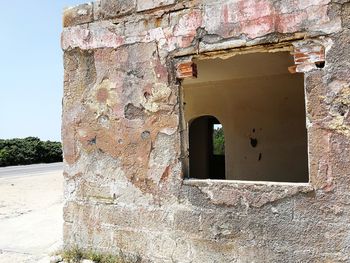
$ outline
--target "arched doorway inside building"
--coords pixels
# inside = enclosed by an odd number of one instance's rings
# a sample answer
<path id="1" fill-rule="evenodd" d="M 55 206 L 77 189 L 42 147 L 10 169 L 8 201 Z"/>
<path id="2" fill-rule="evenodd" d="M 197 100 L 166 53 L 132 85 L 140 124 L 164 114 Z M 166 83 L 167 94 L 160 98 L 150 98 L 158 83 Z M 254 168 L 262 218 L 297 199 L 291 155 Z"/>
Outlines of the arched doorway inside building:
<path id="1" fill-rule="evenodd" d="M 225 179 L 225 143 L 223 126 L 221 124 L 218 119 L 212 116 L 202 116 L 190 121 L 189 126 L 189 162 L 190 172 L 189 176 L 192 178 L 205 179 Z"/>

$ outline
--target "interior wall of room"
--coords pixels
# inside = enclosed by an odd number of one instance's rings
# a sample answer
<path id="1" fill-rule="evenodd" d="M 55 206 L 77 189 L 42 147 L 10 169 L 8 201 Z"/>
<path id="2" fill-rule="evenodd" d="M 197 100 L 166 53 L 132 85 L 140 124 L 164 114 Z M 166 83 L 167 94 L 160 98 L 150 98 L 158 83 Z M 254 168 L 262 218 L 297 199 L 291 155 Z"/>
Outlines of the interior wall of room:
<path id="1" fill-rule="evenodd" d="M 250 77 L 246 74 L 245 78 L 226 80 L 217 80 L 210 82 L 184 83 L 185 119 L 189 121 L 199 116 L 212 115 L 219 119 L 224 129 L 225 137 L 226 179 L 239 180 L 299 182 L 308 182 L 307 138 L 303 81 L 303 75 L 289 73 L 274 75 L 273 71 L 270 75 L 256 76 Z M 202 172 L 199 168 L 197 178 L 202 178 Z M 211 77 L 206 74 L 206 78 Z"/>

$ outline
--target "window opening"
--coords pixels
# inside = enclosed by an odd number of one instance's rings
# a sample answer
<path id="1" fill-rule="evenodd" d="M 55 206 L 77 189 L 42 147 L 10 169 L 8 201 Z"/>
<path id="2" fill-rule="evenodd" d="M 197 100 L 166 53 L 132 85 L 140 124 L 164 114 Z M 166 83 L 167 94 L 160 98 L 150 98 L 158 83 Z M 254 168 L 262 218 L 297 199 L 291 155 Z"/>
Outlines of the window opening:
<path id="1" fill-rule="evenodd" d="M 308 160 L 307 137 L 304 91 L 304 77 L 302 73 L 294 74 L 289 73 L 288 67 L 294 64 L 293 58 L 289 52 L 277 52 L 273 53 L 254 53 L 239 55 L 228 58 L 199 59 L 194 61 L 198 70 L 198 79 L 185 79 L 182 84 L 184 103 L 184 118 L 188 125 L 188 134 L 189 170 L 186 177 L 201 179 L 217 179 L 285 182 L 308 182 Z M 221 126 L 224 132 L 224 149 L 220 148 L 218 135 Z M 219 122 L 214 116 L 219 116 L 223 126 Z"/>

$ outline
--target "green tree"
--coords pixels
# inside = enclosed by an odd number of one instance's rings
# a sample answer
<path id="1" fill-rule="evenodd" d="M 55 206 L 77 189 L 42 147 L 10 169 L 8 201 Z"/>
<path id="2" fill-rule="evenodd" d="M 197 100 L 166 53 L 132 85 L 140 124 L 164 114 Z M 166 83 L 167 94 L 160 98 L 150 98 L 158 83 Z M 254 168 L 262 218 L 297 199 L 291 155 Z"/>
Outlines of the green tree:
<path id="1" fill-rule="evenodd" d="M 61 144 L 60 142 L 42 141 L 38 138 L 34 137 L 29 137 L 22 139 L 18 139 L 0 140 L 0 166 L 18 165 L 22 165 L 40 163 L 45 163 L 58 162 L 62 161 L 62 155 Z"/>
<path id="2" fill-rule="evenodd" d="M 214 129 L 213 136 L 213 150 L 215 155 L 225 155 L 225 145 L 224 132 L 222 127 L 220 128 Z"/>

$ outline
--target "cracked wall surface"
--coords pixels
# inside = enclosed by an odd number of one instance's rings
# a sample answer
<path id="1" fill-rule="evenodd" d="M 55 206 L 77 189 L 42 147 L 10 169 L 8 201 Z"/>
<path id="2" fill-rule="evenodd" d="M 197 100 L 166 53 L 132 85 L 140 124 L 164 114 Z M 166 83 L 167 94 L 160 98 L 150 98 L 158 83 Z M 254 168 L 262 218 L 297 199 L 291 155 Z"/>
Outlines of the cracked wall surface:
<path id="1" fill-rule="evenodd" d="M 77 246 L 84 249 L 92 248 L 107 253 L 122 253 L 146 262 L 350 262 L 350 79 L 350 2 L 345 0 L 195 0 L 191 1 L 173 0 L 102 0 L 64 10 L 62 44 L 65 68 L 62 131 L 65 165 L 64 243 L 66 248 Z M 271 52 L 293 46 L 295 65 L 290 71 L 304 73 L 307 118 L 310 182 L 305 184 L 204 181 L 184 180 L 183 119 L 180 83 L 177 78 L 176 65 L 189 57 L 203 57 L 226 53 Z M 318 67 L 320 59 L 325 62 L 323 67 Z"/>

